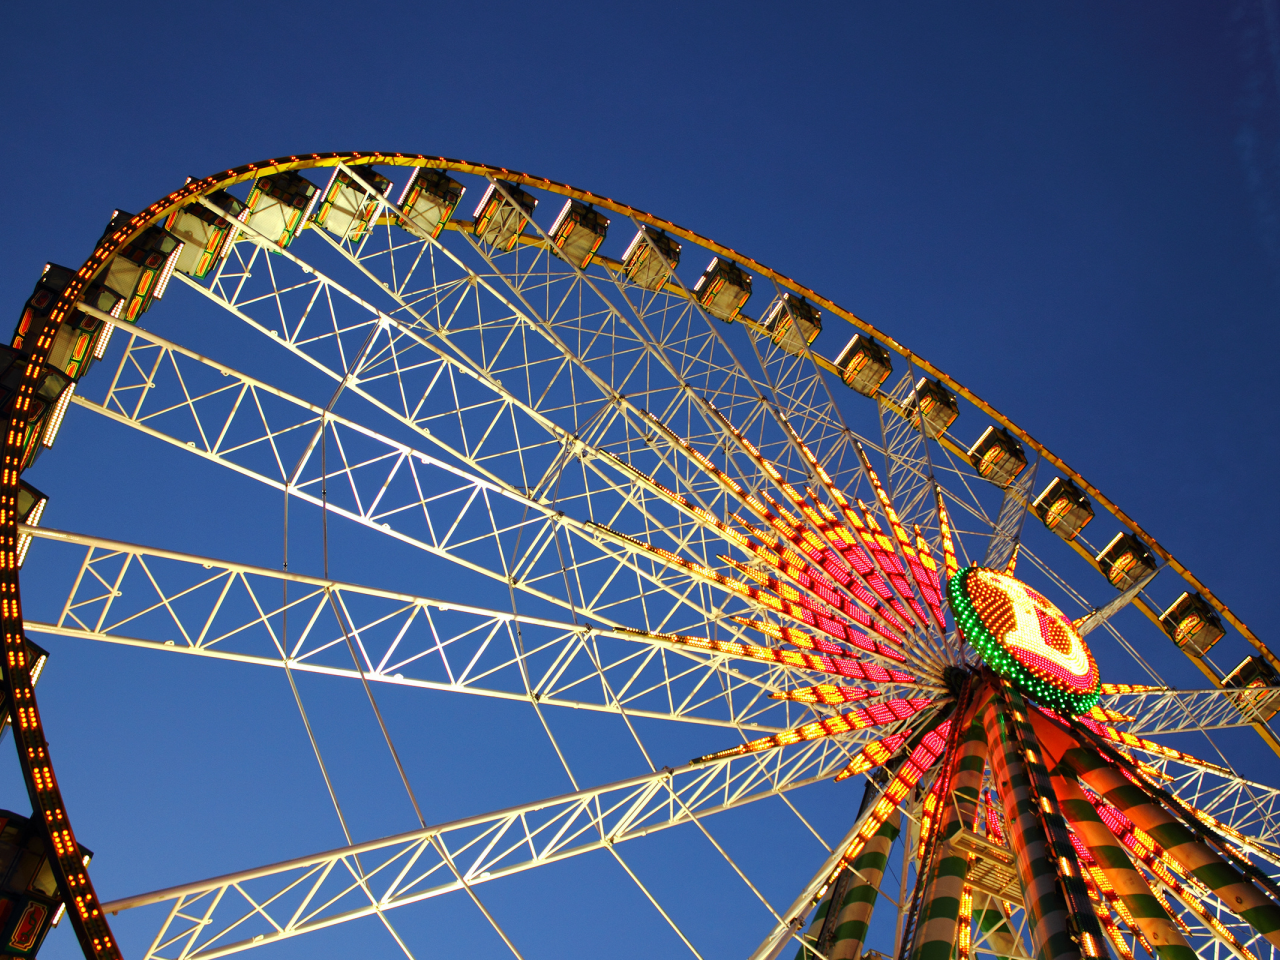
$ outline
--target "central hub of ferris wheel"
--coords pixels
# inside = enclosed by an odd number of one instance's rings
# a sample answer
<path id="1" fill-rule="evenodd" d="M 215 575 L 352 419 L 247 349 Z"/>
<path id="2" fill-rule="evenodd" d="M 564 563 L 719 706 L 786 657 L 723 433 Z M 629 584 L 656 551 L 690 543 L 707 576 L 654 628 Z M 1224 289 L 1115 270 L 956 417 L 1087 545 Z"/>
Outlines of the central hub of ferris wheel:
<path id="1" fill-rule="evenodd" d="M 979 652 L 984 662 L 1036 701 L 1074 715 L 1086 714 L 1100 699 L 1100 679 L 1096 661 L 1074 624 L 1055 605 L 1033 588 L 1005 573 L 982 567 L 966 567 L 950 580 L 946 590 L 961 636 Z"/>

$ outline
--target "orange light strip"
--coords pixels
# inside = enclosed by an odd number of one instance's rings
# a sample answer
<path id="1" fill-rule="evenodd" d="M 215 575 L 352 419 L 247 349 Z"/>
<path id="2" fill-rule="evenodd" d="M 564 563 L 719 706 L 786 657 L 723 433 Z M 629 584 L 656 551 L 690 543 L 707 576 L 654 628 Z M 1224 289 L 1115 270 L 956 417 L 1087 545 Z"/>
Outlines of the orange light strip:
<path id="1" fill-rule="evenodd" d="M 899 748 L 905 743 L 910 735 L 909 730 L 869 744 L 833 779 L 836 783 L 882 765 L 894 756 Z"/>
<path id="2" fill-rule="evenodd" d="M 1020 549 L 1020 542 L 1015 542 L 1013 550 L 1007 562 L 1003 571 L 1008 576 L 1014 576 Z"/>
<path id="3" fill-rule="evenodd" d="M 933 615 L 934 623 L 938 630 L 945 634 L 946 628 L 940 592 L 933 584 L 912 542 L 876 472 L 873 468 L 861 444 L 856 441 L 854 445 L 864 470 L 870 481 L 882 511 L 887 520 L 897 542 L 899 551 L 904 559 L 920 594 Z"/>
<path id="4" fill-rule="evenodd" d="M 844 869 L 855 861 L 867 842 L 880 828 L 891 813 L 917 784 L 924 773 L 935 764 L 946 748 L 946 740 L 953 722 L 948 719 L 926 734 L 918 745 L 906 759 L 843 854 L 821 890 L 815 896 L 812 902 L 816 903 Z M 835 780 L 845 779 L 848 774 L 843 771 Z"/>
<path id="5" fill-rule="evenodd" d="M 1156 692 L 1167 692 L 1170 688 L 1159 686 L 1132 684 L 1101 683 L 1101 693 L 1105 695 L 1111 695 Z"/>
<path id="6" fill-rule="evenodd" d="M 1234 839 L 1239 843 L 1252 846 L 1252 842 L 1244 834 L 1227 824 L 1219 820 L 1210 814 L 1192 805 L 1182 798 L 1174 794 L 1170 794 L 1173 800 L 1194 817 L 1206 825 Z"/>
<path id="7" fill-rule="evenodd" d="M 629 628 L 619 627 L 618 632 L 746 659 L 775 663 L 785 666 L 816 671 L 859 680 L 882 683 L 917 684 L 917 679 L 908 674 L 872 663 L 863 663 L 845 658 L 803 653 L 729 641 L 722 641 L 684 635 L 657 633 Z"/>
<path id="8" fill-rule="evenodd" d="M 959 569 L 954 545 L 951 522 L 944 501 L 940 486 L 935 483 L 934 488 L 935 500 L 944 555 L 944 567 L 948 581 L 957 574 Z"/>
<path id="9" fill-rule="evenodd" d="M 923 804 L 919 826 L 919 834 L 916 857 L 918 861 L 924 857 L 927 851 L 929 838 L 938 818 L 942 790 L 946 783 L 947 778 L 942 775 L 935 777 L 934 782 Z"/>
<path id="10" fill-rule="evenodd" d="M 1004 835 L 997 806 L 990 789 L 984 794 L 984 801 L 987 836 L 1001 846 L 1005 843 Z"/>
<path id="11" fill-rule="evenodd" d="M 771 693 L 769 698 L 809 703 L 820 703 L 830 705 L 840 705 L 865 699 L 877 695 L 877 691 L 831 684 L 821 684 L 813 686 Z"/>
<path id="12" fill-rule="evenodd" d="M 851 649 L 821 637 L 814 637 L 798 629 L 769 622 L 733 616 L 732 620 L 757 631 L 776 640 L 790 644 L 804 650 L 810 650 L 833 655 L 856 658 L 862 655 L 858 649 Z"/>
<path id="13" fill-rule="evenodd" d="M 1101 722 L 1121 723 L 1135 721 L 1135 717 L 1118 712 L 1099 704 L 1094 706 L 1087 715 L 1094 720 Z"/>
<path id="14" fill-rule="evenodd" d="M 854 731 L 908 719 L 933 703 L 928 697 L 908 700 L 896 699 L 815 721 L 779 734 L 755 740 L 693 759 L 690 763 L 703 763 L 772 750 L 797 743 L 832 737 Z"/>
<path id="15" fill-rule="evenodd" d="M 1081 783 L 1081 788 L 1101 819 L 1122 844 L 1155 876 L 1180 895 L 1185 893 L 1184 884 L 1191 886 L 1191 895 L 1199 901 L 1208 898 L 1211 894 L 1207 887 L 1194 877 L 1189 875 L 1178 861 L 1172 857 L 1148 834 L 1133 823 L 1125 814 L 1094 791 L 1086 784 Z"/>
<path id="16" fill-rule="evenodd" d="M 1095 909 L 1095 914 L 1108 936 L 1119 948 L 1124 956 L 1132 958 L 1132 952 L 1124 941 L 1112 918 L 1113 913 L 1120 918 L 1130 932 L 1152 958 L 1156 956 L 1151 945 L 1136 925 L 1132 915 L 1089 849 L 1075 833 L 1070 833 L 1070 839 L 1082 869 L 1082 878 L 1091 899 L 1099 909 Z"/>
<path id="17" fill-rule="evenodd" d="M 957 924 L 956 951 L 956 960 L 969 960 L 971 954 L 972 936 L 973 890 L 972 885 L 966 884 L 962 887 Z M 976 855 L 971 854 L 968 858 L 966 869 L 966 876 L 976 861 Z"/>
<path id="18" fill-rule="evenodd" d="M 1188 765 L 1200 767 L 1230 778 L 1236 776 L 1227 768 L 1195 757 L 1186 753 L 1128 733 L 1119 731 L 1113 727 L 1097 722 L 1085 714 L 1074 719 L 1095 733 L 1113 742 L 1178 761 Z"/>
<path id="19" fill-rule="evenodd" d="M 1122 960 L 1134 960 L 1133 952 L 1125 941 L 1113 918 L 1113 909 L 1117 906 L 1123 909 L 1123 904 L 1116 896 L 1113 889 L 1105 899 L 1099 892 L 1098 881 L 1105 881 L 1105 877 L 1096 866 L 1085 868 L 1082 878 L 1091 901 L 1093 901 L 1095 914 L 1104 932 L 1115 948 Z M 1130 931 L 1136 934 L 1135 928 L 1129 927 Z M 1148 948 L 1149 955 L 1154 955 Z"/>

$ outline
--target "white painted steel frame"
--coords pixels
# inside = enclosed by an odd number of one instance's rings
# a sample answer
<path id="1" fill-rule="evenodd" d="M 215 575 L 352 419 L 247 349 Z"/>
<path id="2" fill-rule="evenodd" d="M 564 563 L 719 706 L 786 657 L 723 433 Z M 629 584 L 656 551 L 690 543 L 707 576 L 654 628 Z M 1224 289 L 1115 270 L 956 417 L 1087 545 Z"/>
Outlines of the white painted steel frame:
<path id="1" fill-rule="evenodd" d="M 933 531 L 931 484 L 941 481 L 969 539 L 1007 538 L 1012 516 L 992 518 L 971 467 L 951 448 L 929 445 L 900 416 L 905 388 L 921 373 L 909 367 L 881 405 L 881 444 L 857 437 L 845 423 L 817 356 L 791 356 L 744 318 L 757 373 L 751 373 L 675 274 L 671 289 L 650 294 L 628 284 L 616 265 L 603 260 L 585 270 L 560 263 L 539 226 L 509 253 L 497 252 L 464 233 L 461 252 L 440 240 L 395 238 L 393 203 L 380 204 L 381 229 L 357 245 L 321 237 L 391 301 L 380 308 L 290 251 L 271 251 L 250 227 L 207 285 L 186 284 L 337 382 L 335 398 L 324 408 L 135 328 L 103 399 L 75 398 L 79 405 L 487 577 L 568 613 L 571 622 L 522 615 L 513 613 L 470 608 L 72 535 L 43 532 L 89 550 L 58 622 L 30 627 L 70 635 L 423 686 L 609 712 L 759 730 L 783 729 L 796 707 L 763 700 L 764 693 L 814 681 L 781 666 L 753 670 L 656 641 L 626 641 L 640 651 L 610 661 L 597 654 L 579 675 L 569 669 L 600 639 L 622 641 L 627 611 L 642 610 L 649 630 L 693 629 L 709 623 L 733 638 L 743 633 L 725 618 L 744 607 L 683 572 L 660 568 L 632 545 L 573 514 L 579 511 L 713 567 L 725 538 L 696 511 L 725 516 L 734 505 L 689 463 L 686 453 L 652 429 L 652 411 L 748 489 L 775 486 L 713 413 L 718 408 L 779 467 L 785 481 L 824 493 L 797 444 L 803 438 L 841 488 L 867 496 L 851 442 L 882 448 L 904 519 Z M 552 632 L 547 644 L 444 683 L 398 677 L 363 644 L 362 631 L 386 626 L 443 605 L 479 624 L 436 641 L 437 650 L 510 623 Z M 228 639 L 269 625 L 279 610 L 258 600 L 251 579 L 305 581 L 314 590 L 289 603 L 319 619 L 326 603 L 344 611 L 336 627 L 357 634 L 365 662 L 359 670 L 320 664 L 302 638 L 271 656 L 226 651 Z M 1243 781 L 1227 783 L 1163 760 L 1155 764 L 1177 776 L 1178 794 L 1255 833 L 1264 857 L 1275 852 L 1275 790 Z M 1214 690 L 1152 694 L 1110 702 L 1140 715 L 1135 730 L 1155 734 L 1242 726 L 1238 696 Z M 131 615 L 107 619 L 118 598 L 98 592 L 160 560 L 218 569 L 181 590 L 184 599 L 207 586 L 223 590 L 191 630 L 164 589 Z M 332 410 L 339 393 L 349 393 L 431 446 L 429 454 Z M 185 646 L 124 635 L 123 628 L 162 610 L 177 626 Z M 522 671 L 542 652 L 553 665 L 525 690 L 480 686 L 514 664 Z M 238 949 L 338 922 L 322 912 L 303 911 Z M 232 583 L 245 587 L 253 616 L 212 637 L 207 626 L 226 611 Z M 395 612 L 364 624 L 339 597 L 398 602 Z M 827 776 L 863 736 L 796 750 L 821 753 Z M 680 660 L 685 672 L 652 686 L 638 678 L 654 658 Z M 619 460 L 659 477 L 698 509 L 678 508 Z M 608 694 L 594 702 L 564 697 L 594 675 Z M 195 920 L 180 956 L 219 956 L 229 948 L 190 949 L 206 924 Z M 318 473 L 314 449 L 327 440 L 340 467 Z M 367 915 L 403 895 L 394 887 L 349 915 Z M 346 506 L 315 491 L 335 478 L 346 483 Z M 228 880 L 198 892 L 215 900 L 240 889 Z M 212 389 L 195 383 L 211 370 L 231 381 Z M 473 297 L 478 320 L 469 326 L 456 322 Z M 344 892 L 368 896 L 366 870 Z M 329 856 L 321 884 L 348 855 Z M 666 712 L 642 705 L 653 694 L 668 701 Z M 261 421 L 257 433 L 236 434 L 253 415 Z M 316 645 L 321 653 L 338 642 L 331 629 Z M 697 693 L 678 699 L 675 688 L 686 679 Z M 555 584 L 571 572 L 577 581 L 563 594 Z M 637 375 L 644 389 L 620 389 Z M 573 404 L 556 397 L 567 382 Z M 425 533 L 407 526 L 421 514 Z M 246 916 L 267 918 L 257 903 Z M 231 413 L 217 409 L 234 394 Z"/>

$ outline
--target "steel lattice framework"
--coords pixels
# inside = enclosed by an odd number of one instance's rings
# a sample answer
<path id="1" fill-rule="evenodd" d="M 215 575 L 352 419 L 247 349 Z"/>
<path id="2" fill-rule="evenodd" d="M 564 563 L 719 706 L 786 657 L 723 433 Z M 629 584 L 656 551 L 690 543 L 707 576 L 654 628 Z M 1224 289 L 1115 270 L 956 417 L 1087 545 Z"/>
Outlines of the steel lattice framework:
<path id="1" fill-rule="evenodd" d="M 1208 681 L 1202 689 L 1174 690 L 1151 664 L 1169 640 L 1159 616 L 1180 590 L 1199 593 L 1233 631 L 1224 646 L 1280 662 L 1201 582 L 1096 489 L 1023 430 L 935 366 L 836 304 L 767 267 L 665 220 L 563 184 L 478 164 L 400 154 L 328 154 L 268 161 L 193 182 L 109 232 L 28 339 L 22 396 L 32 396 L 55 335 L 76 309 L 115 333 L 97 367 L 66 396 L 74 411 L 241 478 L 276 500 L 289 505 L 324 517 L 324 576 L 15 522 L 22 432 L 10 425 L 3 478 L 5 681 L 28 787 L 53 843 L 75 848 L 44 748 L 23 633 L 52 635 L 282 671 L 307 722 L 295 673 L 363 685 L 421 827 L 357 843 L 329 784 L 346 846 L 102 903 L 71 857 L 56 875 L 88 957 L 120 956 L 103 914 L 149 907 L 158 924 L 137 949 L 158 960 L 219 957 L 368 918 L 414 955 L 388 914 L 448 894 L 470 898 L 517 957 L 519 949 L 481 899 L 487 884 L 589 853 L 613 857 L 694 956 L 704 955 L 623 856 L 622 843 L 674 828 L 701 832 L 773 918 L 753 960 L 775 957 L 791 943 L 824 960 L 823 910 L 807 934 L 804 923 L 841 874 L 868 882 L 856 854 L 897 808 L 906 828 L 889 838 L 899 887 L 891 949 L 902 959 L 928 941 L 941 844 L 969 858 L 955 950 L 1001 957 L 1043 956 L 1045 918 L 1024 902 L 1020 826 L 978 817 L 1002 787 L 981 763 L 969 797 L 959 785 L 961 740 L 996 703 L 1027 768 L 1049 845 L 1078 834 L 1040 786 L 1065 768 L 1039 771 L 1019 694 L 978 687 L 979 663 L 928 584 L 945 562 L 1022 570 L 1114 650 L 1129 674 L 1110 676 L 1091 728 L 1070 727 L 1162 798 L 1228 839 L 1229 855 L 1273 899 L 1280 898 L 1280 790 L 1238 775 L 1224 752 L 1199 761 L 1181 746 L 1218 749 L 1211 732 L 1250 728 L 1279 753 L 1266 706 L 1276 686 L 1228 687 L 1214 657 L 1187 655 Z M 531 704 L 576 790 L 437 825 L 427 824 L 378 706 L 377 691 L 394 687 Z M 848 771 L 869 774 L 862 811 L 787 909 L 771 902 L 712 833 L 715 815 L 778 798 L 816 835 L 791 798 Z M 170 215 L 195 208 L 234 226 L 206 277 L 176 273 L 161 308 L 133 326 L 81 299 L 125 245 Z M 271 176 L 330 167 L 361 201 L 367 228 L 333 231 L 312 220 L 285 244 L 218 198 Z M 1146 872 L 1168 919 L 1202 960 L 1275 960 L 1274 936 L 1238 915 L 1221 889 L 1165 873 L 1158 855 Z M 1162 571 L 1107 604 L 1096 544 L 1081 534 L 1066 542 L 1047 532 L 1031 503 L 1051 475 L 1074 482 L 1098 511 L 1095 539 L 1126 532 L 1147 546 Z M 623 720 L 651 768 L 623 781 L 581 788 L 545 717 L 563 708 Z M 508 244 L 457 210 L 435 235 L 420 228 L 374 177 L 373 168 L 448 172 L 515 220 Z M 346 581 L 328 575 L 330 522 L 373 551 L 384 542 L 467 585 L 418 593 Z M 569 260 L 560 228 L 524 197 L 588 204 L 612 218 L 609 244 Z M 1005 429 L 1025 447 L 1024 470 L 1004 486 L 988 481 L 962 441 L 975 419 Z M 674 767 L 649 754 L 637 722 L 720 731 L 731 748 Z M 867 398 L 850 391 L 836 355 L 848 327 L 891 351 L 895 373 Z M 753 277 L 750 312 L 726 317 L 689 265 L 707 253 Z M 39 613 L 18 606 L 18 538 L 60 563 Z M 927 375 L 956 396 L 961 419 L 947 431 L 921 431 L 918 381 Z M 853 554 L 851 528 L 864 529 L 870 575 L 853 567 L 839 590 L 804 564 Z M 179 314 L 217 318 L 198 350 L 173 340 L 150 321 Z M 613 239 L 634 234 L 663 268 L 658 282 L 640 282 Z M 798 298 L 820 311 L 827 331 L 816 341 L 785 325 Z M 258 358 L 218 354 L 220 330 L 271 355 L 279 375 L 263 376 Z M 861 628 L 856 649 L 813 637 L 835 612 Z M 1137 921 L 1107 934 L 1117 955 L 1151 943 Z M 900 747 L 919 749 L 937 741 L 908 784 Z M 1157 624 L 1135 634 L 1117 613 L 1131 605 Z M 685 245 L 678 258 L 651 238 L 661 232 Z M 953 819 L 960 839 L 928 839 Z M 1075 870 L 1087 875 L 1090 852 L 1080 845 Z"/>

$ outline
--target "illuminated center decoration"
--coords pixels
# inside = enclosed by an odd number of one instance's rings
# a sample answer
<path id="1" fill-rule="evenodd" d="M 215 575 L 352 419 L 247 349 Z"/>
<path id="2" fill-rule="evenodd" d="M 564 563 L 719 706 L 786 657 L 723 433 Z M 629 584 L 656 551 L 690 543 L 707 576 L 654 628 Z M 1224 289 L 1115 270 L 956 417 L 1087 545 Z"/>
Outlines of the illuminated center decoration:
<path id="1" fill-rule="evenodd" d="M 948 596 L 961 633 L 993 670 L 1018 685 L 1027 695 L 1041 703 L 1073 715 L 1086 713 L 1099 701 L 1100 681 L 1097 665 L 1083 639 L 1067 617 L 1040 593 L 1018 580 L 996 570 L 980 567 L 967 567 L 948 582 Z"/>

